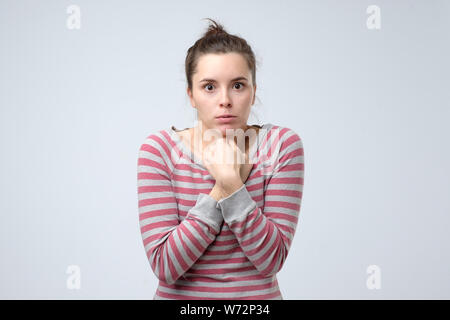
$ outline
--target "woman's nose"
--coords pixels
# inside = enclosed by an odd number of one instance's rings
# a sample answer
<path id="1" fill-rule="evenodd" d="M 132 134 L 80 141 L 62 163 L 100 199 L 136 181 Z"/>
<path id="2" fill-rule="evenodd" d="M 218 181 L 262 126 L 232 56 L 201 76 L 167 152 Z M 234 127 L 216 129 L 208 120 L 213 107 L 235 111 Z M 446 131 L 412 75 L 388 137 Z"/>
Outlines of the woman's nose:
<path id="1" fill-rule="evenodd" d="M 222 92 L 220 100 L 220 106 L 224 106 L 227 107 L 231 106 L 231 101 L 229 97 L 228 91 L 225 88 Z"/>

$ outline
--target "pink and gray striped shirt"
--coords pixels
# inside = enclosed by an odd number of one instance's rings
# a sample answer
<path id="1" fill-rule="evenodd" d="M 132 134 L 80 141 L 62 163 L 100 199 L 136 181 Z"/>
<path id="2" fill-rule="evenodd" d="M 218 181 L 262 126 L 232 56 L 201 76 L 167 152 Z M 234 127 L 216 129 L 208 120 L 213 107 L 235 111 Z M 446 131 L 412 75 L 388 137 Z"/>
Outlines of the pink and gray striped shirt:
<path id="1" fill-rule="evenodd" d="M 209 194 L 215 183 L 214 179 L 196 156 L 179 136 L 174 126 L 149 135 L 139 149 L 137 172 L 139 223 L 145 251 L 150 265 L 159 282 L 153 299 L 216 299 L 252 299 L 256 300 L 273 299 L 283 300 L 276 276 L 285 262 L 294 237 L 299 216 L 304 184 L 304 157 L 302 140 L 292 129 L 265 123 L 259 130 L 251 156 L 253 167 L 244 185 L 229 196 L 216 201 Z"/>

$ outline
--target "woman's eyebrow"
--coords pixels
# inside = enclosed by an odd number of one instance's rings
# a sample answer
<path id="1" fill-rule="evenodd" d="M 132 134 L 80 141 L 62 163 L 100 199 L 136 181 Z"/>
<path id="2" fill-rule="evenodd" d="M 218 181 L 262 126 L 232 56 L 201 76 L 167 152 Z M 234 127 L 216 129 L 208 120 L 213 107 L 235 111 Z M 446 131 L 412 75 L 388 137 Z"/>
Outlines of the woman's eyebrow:
<path id="1" fill-rule="evenodd" d="M 239 80 L 243 80 L 248 81 L 246 77 L 240 76 L 241 77 L 237 77 L 231 80 L 231 82 Z M 216 80 L 207 78 L 205 78 L 199 81 L 200 82 L 217 82 Z"/>

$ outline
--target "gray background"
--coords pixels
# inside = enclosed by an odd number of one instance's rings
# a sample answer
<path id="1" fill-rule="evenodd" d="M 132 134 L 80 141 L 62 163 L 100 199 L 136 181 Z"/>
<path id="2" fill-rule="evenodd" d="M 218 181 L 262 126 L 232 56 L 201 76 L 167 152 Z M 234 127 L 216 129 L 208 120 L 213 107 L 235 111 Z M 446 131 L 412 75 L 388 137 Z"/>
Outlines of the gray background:
<path id="1" fill-rule="evenodd" d="M 0 222 L 1 242 L 0 299 L 152 299 L 158 282 L 147 261 L 138 225 L 137 170 L 138 149 L 148 135 L 172 125 L 182 128 L 193 126 L 195 117 L 185 90 L 184 61 L 187 49 L 206 31 L 209 17 L 223 24 L 227 31 L 246 38 L 257 56 L 257 102 L 249 124 L 272 123 L 291 128 L 303 139 L 305 155 L 305 185 L 298 229 L 286 262 L 277 276 L 284 299 L 450 299 L 450 199 L 449 57 L 450 1 L 253 1 L 34 1 L 0 0 L 0 89 L 1 153 Z M 381 30 L 369 30 L 366 25 L 368 5 L 378 5 L 381 10 Z M 66 25 L 68 5 L 77 4 L 81 10 L 81 29 L 69 30 Z M 78 265 L 81 269 L 81 288 L 73 291 L 66 287 L 68 265 Z M 381 271 L 381 289 L 370 291 L 366 285 L 369 265 L 378 265 Z"/>

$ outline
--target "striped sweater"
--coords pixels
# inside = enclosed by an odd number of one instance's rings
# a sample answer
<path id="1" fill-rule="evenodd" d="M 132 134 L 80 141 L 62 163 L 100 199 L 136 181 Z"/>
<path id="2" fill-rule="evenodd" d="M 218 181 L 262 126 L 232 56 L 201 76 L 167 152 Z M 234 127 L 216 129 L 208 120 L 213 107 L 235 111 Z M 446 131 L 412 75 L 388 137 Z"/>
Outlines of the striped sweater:
<path id="1" fill-rule="evenodd" d="M 139 149 L 137 171 L 138 206 L 140 230 L 146 255 L 151 268 L 160 282 L 152 299 L 251 299 L 255 300 L 274 299 L 283 300 L 276 276 L 285 262 L 295 233 L 299 215 L 304 181 L 304 160 L 302 139 L 291 129 L 266 123 L 259 130 L 251 158 L 254 166 L 243 186 L 230 195 L 217 201 L 208 194 L 216 183 L 202 163 L 179 136 L 174 126 L 149 135 Z"/>

